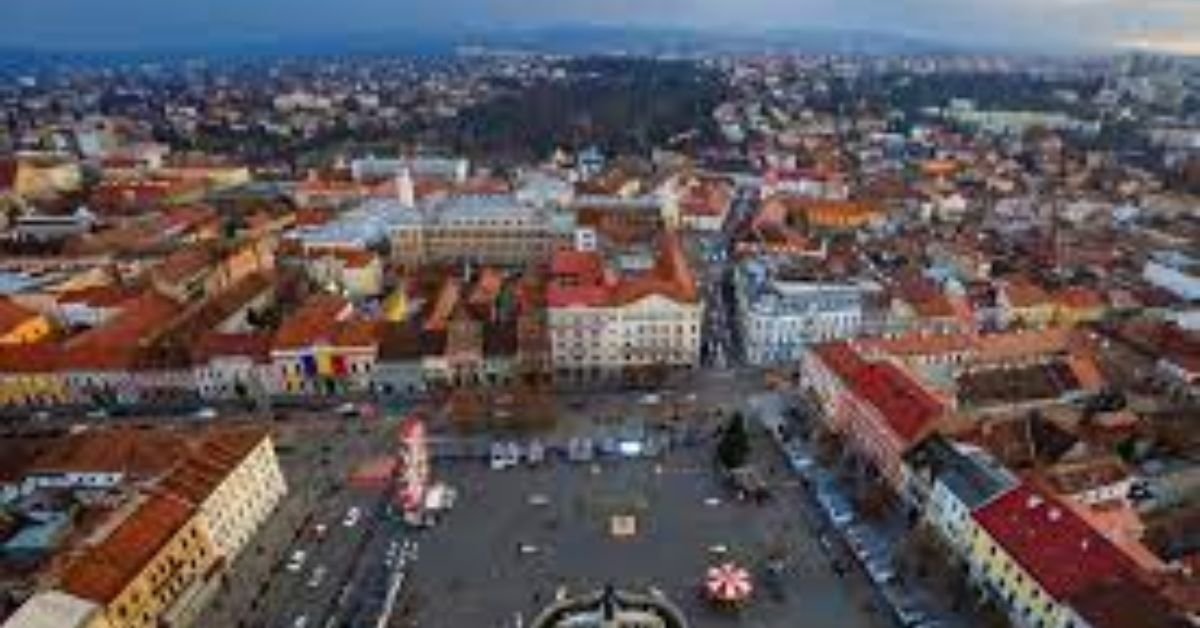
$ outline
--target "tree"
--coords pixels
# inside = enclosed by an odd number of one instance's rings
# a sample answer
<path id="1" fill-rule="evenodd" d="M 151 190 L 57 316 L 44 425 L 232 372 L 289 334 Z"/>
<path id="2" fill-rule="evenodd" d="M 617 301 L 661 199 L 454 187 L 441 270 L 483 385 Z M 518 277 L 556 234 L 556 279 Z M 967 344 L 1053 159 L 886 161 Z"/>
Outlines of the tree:
<path id="1" fill-rule="evenodd" d="M 730 421 L 723 430 L 717 449 L 718 460 L 723 467 L 730 469 L 741 467 L 745 464 L 750 452 L 749 436 L 746 429 L 744 416 L 740 412 L 734 414 Z"/>

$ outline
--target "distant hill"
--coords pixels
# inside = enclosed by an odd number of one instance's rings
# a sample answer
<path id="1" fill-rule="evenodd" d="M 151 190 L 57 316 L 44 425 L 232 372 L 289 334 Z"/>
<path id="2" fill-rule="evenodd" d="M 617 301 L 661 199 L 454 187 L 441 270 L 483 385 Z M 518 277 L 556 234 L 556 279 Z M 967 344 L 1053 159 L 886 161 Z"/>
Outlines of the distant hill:
<path id="1" fill-rule="evenodd" d="M 126 63 L 192 58 L 228 59 L 291 56 L 374 55 L 442 56 L 463 49 L 580 55 L 622 54 L 646 56 L 716 54 L 796 53 L 889 55 L 942 54 L 968 51 L 964 47 L 930 39 L 879 31 L 796 29 L 755 32 L 732 32 L 646 27 L 629 28 L 595 25 L 565 25 L 552 27 L 461 32 L 369 32 L 261 41 L 211 43 L 204 45 L 186 43 L 179 46 L 118 49 L 37 49 L 0 47 L 0 71 L 67 64 L 78 65 Z"/>

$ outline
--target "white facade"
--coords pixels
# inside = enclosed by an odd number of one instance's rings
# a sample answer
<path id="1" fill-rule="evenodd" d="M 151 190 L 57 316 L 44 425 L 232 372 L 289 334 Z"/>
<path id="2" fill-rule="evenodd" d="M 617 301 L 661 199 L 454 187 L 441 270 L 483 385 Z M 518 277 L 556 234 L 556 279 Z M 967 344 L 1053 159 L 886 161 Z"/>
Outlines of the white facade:
<path id="1" fill-rule="evenodd" d="M 199 516 L 219 552 L 230 561 L 239 555 L 241 551 L 274 510 L 287 492 L 287 487 L 270 438 L 266 436 L 220 482 L 199 506 Z"/>
<path id="2" fill-rule="evenodd" d="M 555 369 L 562 373 L 583 378 L 600 378 L 618 375 L 626 369 L 659 365 L 678 368 L 690 368 L 698 365 L 700 357 L 700 331 L 703 307 L 700 303 L 677 302 L 660 295 L 651 295 L 621 307 L 591 307 L 581 306 L 550 308 L 548 316 L 552 359 Z"/>
<path id="3" fill-rule="evenodd" d="M 778 364 L 798 361 L 806 345 L 856 337 L 862 329 L 867 295 L 880 290 L 878 285 L 867 282 L 789 281 L 776 278 L 764 264 L 750 263 L 739 268 L 735 277 L 738 319 L 747 361 L 753 364 Z"/>
<path id="4" fill-rule="evenodd" d="M 1191 302 L 1200 302 L 1200 261 L 1177 253 L 1160 255 L 1146 263 L 1143 272 L 1143 277 L 1150 283 L 1173 294 L 1179 298 Z"/>

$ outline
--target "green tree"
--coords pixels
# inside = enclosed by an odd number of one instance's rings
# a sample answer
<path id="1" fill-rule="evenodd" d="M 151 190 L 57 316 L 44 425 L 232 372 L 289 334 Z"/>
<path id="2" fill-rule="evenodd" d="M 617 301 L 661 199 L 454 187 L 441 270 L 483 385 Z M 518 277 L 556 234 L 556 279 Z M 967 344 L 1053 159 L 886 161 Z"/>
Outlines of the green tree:
<path id="1" fill-rule="evenodd" d="M 743 415 L 739 412 L 734 414 L 722 432 L 717 449 L 718 460 L 723 467 L 731 469 L 743 466 L 746 462 L 750 453 L 750 442 Z"/>

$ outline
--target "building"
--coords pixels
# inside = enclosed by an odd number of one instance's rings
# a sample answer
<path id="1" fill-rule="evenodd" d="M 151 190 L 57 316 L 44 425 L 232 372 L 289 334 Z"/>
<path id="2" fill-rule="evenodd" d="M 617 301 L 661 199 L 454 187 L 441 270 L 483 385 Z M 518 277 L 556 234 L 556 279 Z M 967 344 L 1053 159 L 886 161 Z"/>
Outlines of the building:
<path id="1" fill-rule="evenodd" d="M 272 339 L 269 333 L 230 333 L 208 332 L 195 339 L 190 349 L 190 355 L 197 391 L 200 397 L 207 400 L 239 400 L 246 401 L 263 399 L 274 386 L 274 373 L 270 356 Z"/>
<path id="2" fill-rule="evenodd" d="M 1200 302 L 1200 261 L 1180 252 L 1171 251 L 1155 253 L 1145 264 L 1142 276 L 1146 281 L 1186 302 Z"/>
<path id="3" fill-rule="evenodd" d="M 36 593 L 22 604 L 13 615 L 2 624 L 2 628 L 112 628 L 113 624 L 109 623 L 105 617 L 102 607 L 95 603 L 60 591 L 51 590 Z"/>
<path id="4" fill-rule="evenodd" d="M 549 213 L 524 204 L 511 195 L 454 196 L 423 207 L 425 218 L 422 236 L 424 249 L 421 258 L 423 263 L 462 262 L 507 266 L 522 265 L 530 261 L 547 258 L 560 239 L 569 239 L 571 233 L 562 234 L 562 238 L 555 233 Z"/>
<path id="5" fill-rule="evenodd" d="M 421 156 L 393 158 L 367 157 L 350 161 L 350 171 L 354 181 L 368 181 L 384 179 L 393 179 L 406 173 L 415 178 L 436 178 L 461 183 L 466 181 L 470 173 L 470 161 L 464 158 Z"/>
<path id="6" fill-rule="evenodd" d="M 908 454 L 910 493 L 922 496 L 924 507 L 921 512 L 959 559 L 969 554 L 974 522 L 971 513 L 1018 485 L 1018 479 L 1002 464 L 983 449 L 934 436 L 927 439 Z"/>
<path id="7" fill-rule="evenodd" d="M 789 364 L 799 360 L 807 345 L 853 338 L 861 332 L 864 315 L 872 296 L 883 292 L 879 285 L 869 281 L 826 279 L 819 274 L 800 272 L 792 267 L 782 268 L 758 261 L 748 261 L 738 266 L 735 276 L 738 322 L 746 360 L 753 364 Z"/>
<path id="8" fill-rule="evenodd" d="M 552 256 L 549 282 L 546 292 L 548 329 L 556 380 L 564 383 L 603 380 L 648 381 L 667 370 L 695 368 L 699 363 L 701 326 L 703 307 L 694 277 L 686 261 L 678 234 L 668 233 L 663 236 L 654 259 L 646 269 L 623 274 L 613 267 L 598 252 L 558 251 Z"/>
<path id="9" fill-rule="evenodd" d="M 887 215 L 882 209 L 872 204 L 859 201 L 837 200 L 830 200 L 788 195 L 778 195 L 765 200 L 756 221 L 783 224 L 808 231 L 848 231 L 866 228 L 880 223 Z"/>
<path id="10" fill-rule="evenodd" d="M 891 361 L 866 359 L 849 343 L 820 344 L 805 351 L 801 364 L 801 380 L 821 405 L 823 419 L 830 430 L 844 437 L 849 446 L 873 466 L 897 494 L 912 499 L 908 493 L 906 454 L 933 431 L 945 412 L 944 405 L 910 375 Z"/>
<path id="11" fill-rule="evenodd" d="M 162 626 L 188 626 L 217 587 L 220 562 L 212 540 L 203 529 L 195 507 L 179 497 L 160 493 L 138 498 L 115 525 L 104 529 L 65 568 L 57 588 L 66 593 L 92 602 L 104 608 L 104 616 L 111 628 L 150 628 Z"/>
<path id="12" fill-rule="evenodd" d="M 1136 567 L 1120 550 L 1055 497 L 1032 485 L 1025 483 L 975 510 L 969 558 L 971 579 L 982 584 L 994 600 L 1003 607 L 1015 625 L 1021 628 L 1070 628 L 1079 626 L 1070 607 L 1070 600 L 1094 587 L 1117 581 L 1136 579 Z"/>
<path id="13" fill-rule="evenodd" d="M 1039 285 L 1026 277 L 1017 277 L 1001 283 L 998 299 L 1007 326 L 1038 329 L 1047 327 L 1053 323 L 1059 309 L 1053 297 Z"/>
<path id="14" fill-rule="evenodd" d="M 714 177 L 691 176 L 681 177 L 668 184 L 666 203 L 678 205 L 667 212 L 677 217 L 681 229 L 713 233 L 718 232 L 723 228 L 734 202 L 734 184 L 727 179 Z"/>
<path id="15" fill-rule="evenodd" d="M 353 305 L 339 297 L 322 294 L 309 299 L 278 328 L 271 346 L 271 360 L 275 370 L 272 392 L 279 394 L 307 394 L 326 395 L 340 392 L 365 391 L 369 389 L 378 352 L 377 326 L 375 322 L 355 317 Z"/>
<path id="16" fill-rule="evenodd" d="M 332 248 L 328 249 L 310 249 L 306 252 L 303 263 L 306 273 L 310 280 L 330 290 L 337 291 L 348 297 L 357 299 L 380 296 L 383 292 L 383 262 L 378 254 L 370 250 L 347 248 Z"/>
<path id="17" fill-rule="evenodd" d="M 237 557 L 279 504 L 287 489 L 269 431 L 259 428 L 216 430 L 203 437 L 179 463 L 158 484 L 159 488 L 196 505 L 199 526 L 212 541 L 216 552 L 228 565 Z"/>
<path id="18" fill-rule="evenodd" d="M 48 317 L 41 313 L 22 306 L 11 299 L 0 296 L 0 348 L 12 345 L 36 343 L 48 339 L 54 330 Z"/>

